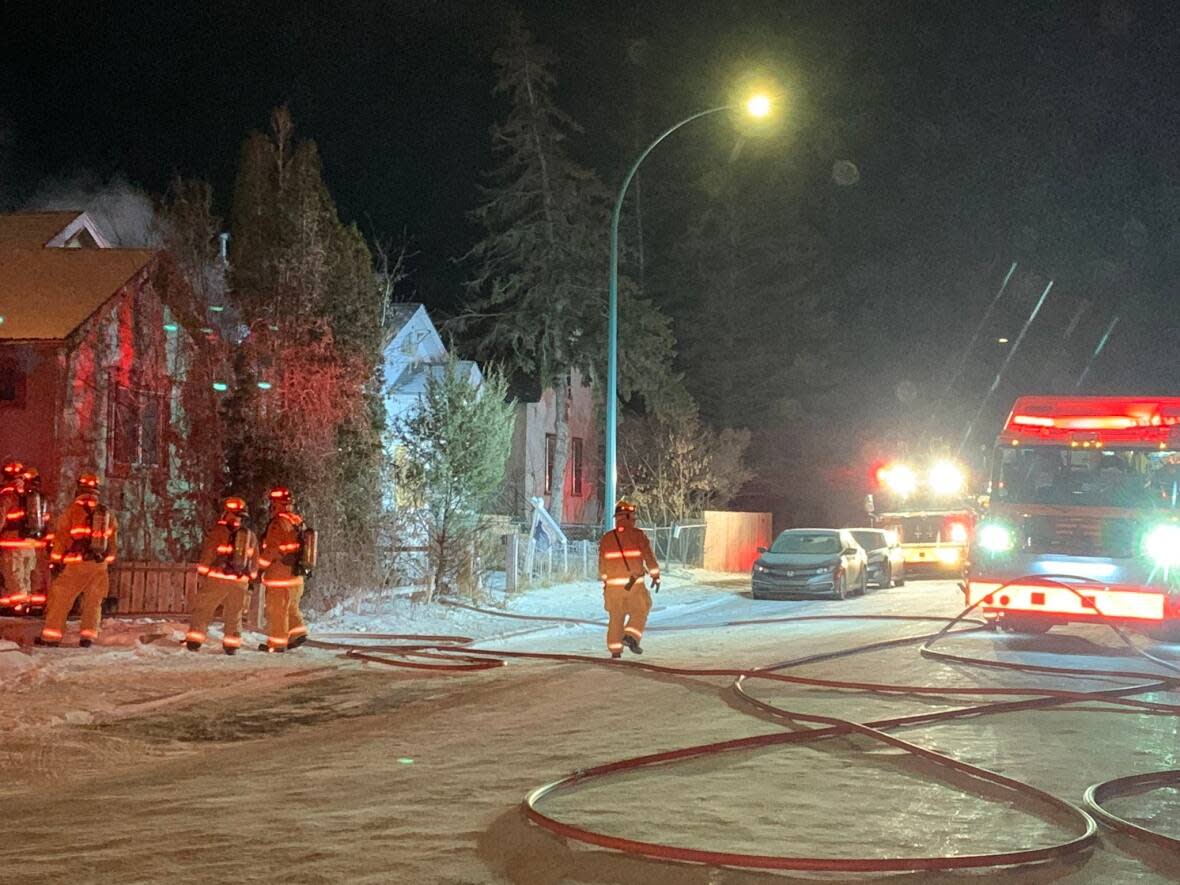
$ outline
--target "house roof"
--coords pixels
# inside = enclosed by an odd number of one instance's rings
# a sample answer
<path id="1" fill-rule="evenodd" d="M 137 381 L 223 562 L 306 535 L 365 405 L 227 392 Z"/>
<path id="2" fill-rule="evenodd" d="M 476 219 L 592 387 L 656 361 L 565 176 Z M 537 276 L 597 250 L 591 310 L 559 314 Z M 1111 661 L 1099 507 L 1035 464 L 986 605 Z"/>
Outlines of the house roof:
<path id="1" fill-rule="evenodd" d="M 390 387 L 394 396 L 417 397 L 425 393 L 428 378 L 442 378 L 446 368 L 445 364 L 434 363 L 411 366 L 400 375 Z M 471 361 L 459 360 L 455 362 L 458 377 L 465 377 L 474 385 L 481 385 L 483 377 L 478 365 Z"/>
<path id="2" fill-rule="evenodd" d="M 155 253 L 145 250 L 104 248 L 100 242 L 89 248 L 71 248 L 61 241 L 63 236 L 89 228 L 82 213 L 72 212 L 0 214 L 0 340 L 29 339 L 61 340 L 67 337 L 108 300 L 149 264 Z"/>
<path id="3" fill-rule="evenodd" d="M 394 303 L 389 307 L 387 340 L 392 342 L 411 319 L 422 307 L 422 303 L 410 302 Z"/>

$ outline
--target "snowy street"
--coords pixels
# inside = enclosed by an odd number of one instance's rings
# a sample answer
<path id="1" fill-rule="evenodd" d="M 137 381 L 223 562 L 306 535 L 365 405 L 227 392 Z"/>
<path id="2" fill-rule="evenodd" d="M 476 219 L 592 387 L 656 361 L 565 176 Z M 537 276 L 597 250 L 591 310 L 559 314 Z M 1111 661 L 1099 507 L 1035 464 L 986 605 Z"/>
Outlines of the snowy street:
<path id="1" fill-rule="evenodd" d="M 518 806 L 530 789 L 594 764 L 681 746 L 782 730 L 735 699 L 728 678 L 675 678 L 626 668 L 513 660 L 499 670 L 461 675 L 432 675 L 346 660 L 333 651 L 307 648 L 288 656 L 188 654 L 175 647 L 167 625 L 109 628 L 100 649 L 0 653 L 0 670 L 11 686 L 0 698 L 0 790 L 7 836 L 0 842 L 0 865 L 36 882 L 285 881 L 293 882 L 534 883 L 580 882 L 729 883 L 800 881 L 808 874 L 779 875 L 658 863 L 563 841 L 525 821 Z M 823 856 L 991 852 L 1063 841 L 1068 835 L 1031 809 L 937 775 L 933 767 L 860 739 L 842 739 L 714 756 L 598 781 L 546 804 L 547 815 L 631 838 L 735 851 Z M 962 596 L 950 581 L 922 581 L 844 601 L 753 601 L 745 578 L 669 582 L 656 600 L 642 661 L 686 667 L 752 667 L 877 640 L 934 632 L 938 624 L 858 621 L 718 627 L 736 620 L 819 614 L 955 615 Z M 1176 765 L 1176 718 L 1087 706 L 995 715 L 898 730 L 900 736 L 1033 784 L 1076 803 L 1092 782 Z M 312 630 L 395 629 L 401 632 L 466 632 L 490 648 L 603 655 L 603 631 L 595 627 L 505 620 L 456 611 L 393 625 L 376 614 L 340 613 Z M 926 660 L 910 645 L 802 667 L 792 674 L 897 683 L 1095 688 L 1112 683 L 955 667 Z M 1100 628 L 1058 628 L 1042 638 L 983 634 L 944 643 L 964 653 L 1059 666 L 1152 669 Z M 1103 833 L 1099 848 L 1074 865 L 978 874 L 989 881 L 1174 882 L 1152 849 Z M 948 699 L 855 694 L 760 682 L 750 692 L 794 709 L 864 720 L 949 705 Z M 597 618 L 594 586 L 570 585 L 517 599 L 521 613 Z M 1169 833 L 1180 831 L 1180 805 L 1167 791 L 1116 806 Z M 911 874 L 901 881 L 958 881 L 966 877 Z M 1176 660 L 1175 647 L 1155 646 L 1153 653 Z"/>

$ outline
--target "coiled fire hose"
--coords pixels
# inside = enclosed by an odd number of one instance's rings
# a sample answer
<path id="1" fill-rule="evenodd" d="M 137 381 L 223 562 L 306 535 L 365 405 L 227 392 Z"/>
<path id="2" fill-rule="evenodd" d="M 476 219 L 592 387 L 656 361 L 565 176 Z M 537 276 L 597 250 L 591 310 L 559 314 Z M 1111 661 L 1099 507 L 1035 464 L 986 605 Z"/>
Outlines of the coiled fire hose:
<path id="1" fill-rule="evenodd" d="M 528 820 L 563 837 L 617 851 L 663 860 L 743 868 L 867 873 L 1007 867 L 1065 859 L 1090 849 L 1098 837 L 1097 819 L 1111 827 L 1157 845 L 1180 849 L 1180 840 L 1114 815 L 1102 805 L 1110 799 L 1180 784 L 1180 770 L 1163 771 L 1114 779 L 1088 788 L 1083 798 L 1086 809 L 1025 783 L 889 735 L 890 729 L 968 717 L 1093 702 L 1180 717 L 1180 705 L 1149 702 L 1132 696 L 1180 689 L 1180 668 L 1137 648 L 1115 622 L 1105 622 L 1132 651 L 1173 674 L 1044 666 L 963 656 L 932 648 L 941 639 L 982 629 L 984 623 L 968 618 L 978 601 L 953 618 L 893 615 L 817 615 L 738 620 L 704 625 L 648 626 L 648 633 L 816 621 L 938 622 L 938 632 L 878 641 L 751 669 L 678 667 L 584 655 L 473 648 L 469 637 L 403 634 L 321 634 L 308 645 L 338 649 L 355 659 L 397 667 L 450 673 L 499 668 L 512 658 L 627 668 L 657 674 L 693 677 L 733 677 L 732 688 L 740 699 L 761 714 L 785 721 L 814 723 L 815 727 L 703 744 L 616 761 L 581 770 L 530 791 L 521 806 Z M 687 759 L 770 746 L 802 744 L 853 733 L 981 781 L 1002 786 L 1054 814 L 1070 831 L 1069 839 L 1047 846 L 1004 852 L 939 856 L 877 857 L 814 857 L 717 851 L 628 839 L 566 823 L 546 814 L 538 808 L 545 799 L 611 775 Z M 924 657 L 954 664 L 1079 677 L 1136 680 L 1130 684 L 1090 691 L 1029 687 L 929 686 L 892 684 L 802 677 L 782 672 L 796 667 L 919 642 Z M 745 688 L 754 679 L 818 688 L 895 695 L 1007 698 L 861 723 L 787 709 L 753 697 Z M 601 621 L 553 616 L 522 615 L 452 602 L 457 607 L 515 620 L 605 626 Z M 1037 575 L 1033 579 L 1078 593 L 1067 581 L 1080 579 L 1066 575 Z M 1026 575 L 998 589 L 1031 579 Z M 1092 602 L 1086 603 L 1100 617 Z"/>

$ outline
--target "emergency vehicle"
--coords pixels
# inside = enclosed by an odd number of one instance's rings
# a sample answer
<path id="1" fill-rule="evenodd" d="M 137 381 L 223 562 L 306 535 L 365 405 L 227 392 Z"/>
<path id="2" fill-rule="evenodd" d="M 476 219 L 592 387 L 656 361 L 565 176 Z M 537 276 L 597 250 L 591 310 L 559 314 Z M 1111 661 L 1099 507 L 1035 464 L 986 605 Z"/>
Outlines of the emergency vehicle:
<path id="1" fill-rule="evenodd" d="M 1180 397 L 1070 397 L 1030 396 L 1018 398 L 994 449 L 989 500 L 970 549 L 964 592 L 968 604 L 981 603 L 976 611 L 1003 628 L 1016 632 L 1043 632 L 1058 623 L 1113 620 L 1165 639 L 1180 635 L 1180 423 Z"/>
<path id="2" fill-rule="evenodd" d="M 968 493 L 967 473 L 961 465 L 949 459 L 934 459 L 920 466 L 896 461 L 882 465 L 874 471 L 874 492 L 867 496 L 865 504 L 873 526 L 888 531 L 902 547 L 907 574 L 913 575 L 924 568 L 961 575 L 975 516 Z"/>

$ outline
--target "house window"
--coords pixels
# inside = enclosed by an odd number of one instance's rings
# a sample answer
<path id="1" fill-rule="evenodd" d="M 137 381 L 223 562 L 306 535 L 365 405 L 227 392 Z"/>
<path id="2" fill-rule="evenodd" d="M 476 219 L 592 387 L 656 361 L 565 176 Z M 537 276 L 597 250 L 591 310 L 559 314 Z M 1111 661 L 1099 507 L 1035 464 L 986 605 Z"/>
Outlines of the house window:
<path id="1" fill-rule="evenodd" d="M 580 437 L 571 439 L 572 446 L 571 453 L 573 470 L 572 485 L 572 494 L 576 497 L 580 497 L 584 495 L 583 486 L 583 441 Z"/>
<path id="2" fill-rule="evenodd" d="M 26 379 L 24 373 L 15 361 L 0 361 L 0 408 L 6 407 L 23 408 L 25 404 L 26 392 Z"/>
<path id="3" fill-rule="evenodd" d="M 111 417 L 111 459 L 115 467 L 159 467 L 163 462 L 165 409 L 163 395 L 156 393 L 115 386 L 113 390 Z"/>
<path id="4" fill-rule="evenodd" d="M 546 434 L 546 458 L 545 481 L 545 494 L 552 494 L 553 486 L 555 459 L 556 461 L 556 438 L 555 434 Z"/>

